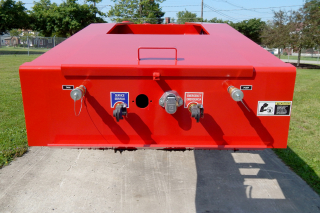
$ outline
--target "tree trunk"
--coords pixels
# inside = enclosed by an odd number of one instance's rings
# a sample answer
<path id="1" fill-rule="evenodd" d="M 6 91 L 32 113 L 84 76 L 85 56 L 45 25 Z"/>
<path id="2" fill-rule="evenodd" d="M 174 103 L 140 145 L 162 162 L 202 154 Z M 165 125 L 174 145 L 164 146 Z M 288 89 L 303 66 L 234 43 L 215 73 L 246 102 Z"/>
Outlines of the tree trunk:
<path id="1" fill-rule="evenodd" d="M 280 52 L 280 48 L 278 48 L 278 57 L 280 60 L 281 53 Z"/>
<path id="2" fill-rule="evenodd" d="M 299 47 L 298 54 L 297 67 L 301 66 L 300 65 L 300 61 L 302 48 Z"/>

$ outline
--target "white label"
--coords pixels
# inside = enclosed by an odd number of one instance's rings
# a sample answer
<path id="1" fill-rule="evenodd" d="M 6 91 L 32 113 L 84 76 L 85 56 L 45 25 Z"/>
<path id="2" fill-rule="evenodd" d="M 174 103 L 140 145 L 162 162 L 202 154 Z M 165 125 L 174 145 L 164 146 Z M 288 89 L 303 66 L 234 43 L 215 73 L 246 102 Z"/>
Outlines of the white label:
<path id="1" fill-rule="evenodd" d="M 257 114 L 259 116 L 290 116 L 291 112 L 292 101 L 258 101 L 258 105 Z"/>

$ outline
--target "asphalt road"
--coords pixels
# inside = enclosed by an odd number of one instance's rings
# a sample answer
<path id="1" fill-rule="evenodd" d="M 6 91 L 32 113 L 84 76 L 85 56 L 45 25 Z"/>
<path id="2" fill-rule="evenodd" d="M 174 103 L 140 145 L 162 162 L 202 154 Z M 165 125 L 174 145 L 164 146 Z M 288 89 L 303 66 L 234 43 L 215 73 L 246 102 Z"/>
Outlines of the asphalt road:
<path id="1" fill-rule="evenodd" d="M 96 150 L 60 149 L 32 147 L 29 152 L 22 157 L 17 159 L 8 166 L 0 170 L 0 212 L 29 212 L 124 212 L 141 213 L 139 212 L 180 213 L 245 212 L 291 212 L 315 213 L 320 211 L 320 197 L 300 178 L 281 162 L 271 150 L 257 151 L 195 151 L 173 152 L 154 150 L 125 151 L 121 154 L 110 150 Z"/>

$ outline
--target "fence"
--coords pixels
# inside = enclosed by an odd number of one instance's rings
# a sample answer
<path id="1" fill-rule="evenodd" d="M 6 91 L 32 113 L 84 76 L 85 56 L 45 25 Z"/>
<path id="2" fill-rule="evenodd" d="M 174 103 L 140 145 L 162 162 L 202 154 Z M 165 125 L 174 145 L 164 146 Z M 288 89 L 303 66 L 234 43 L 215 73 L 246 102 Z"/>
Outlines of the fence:
<path id="1" fill-rule="evenodd" d="M 301 59 L 300 57 L 301 63 L 316 64 L 320 64 L 320 49 L 316 48 L 317 49 L 311 48 L 307 49 L 302 49 L 301 54 Z M 280 49 L 281 59 L 286 62 L 296 63 L 298 58 L 298 54 L 297 50 L 289 48 L 285 48 L 287 49 Z M 271 53 L 277 56 L 278 56 L 279 53 L 277 52 L 280 51 L 276 48 L 272 49 L 264 48 L 267 50 Z"/>
<path id="2" fill-rule="evenodd" d="M 28 36 L 0 36 L 0 55 L 11 54 L 42 54 L 66 40 L 68 38 L 56 37 L 48 37 Z"/>

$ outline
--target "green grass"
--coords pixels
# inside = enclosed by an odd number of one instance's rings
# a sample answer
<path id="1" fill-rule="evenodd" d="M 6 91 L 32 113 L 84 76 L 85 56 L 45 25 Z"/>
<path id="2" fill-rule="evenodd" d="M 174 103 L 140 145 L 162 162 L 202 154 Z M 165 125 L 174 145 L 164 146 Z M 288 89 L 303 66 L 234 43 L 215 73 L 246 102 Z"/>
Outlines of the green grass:
<path id="1" fill-rule="evenodd" d="M 320 130 L 319 126 L 320 118 L 320 70 L 314 70 L 298 69 L 295 89 L 289 134 L 288 145 L 288 149 L 274 149 L 275 153 L 300 176 L 320 195 Z M 24 116 L 21 92 L 18 70 L 20 65 L 25 62 L 34 60 L 39 55 L 26 56 L 28 55 L 0 55 L 0 77 L 1 81 L 0 94 L 0 168 L 14 159 L 14 157 L 20 156 L 27 151 L 28 147 L 25 126 Z"/>
<path id="2" fill-rule="evenodd" d="M 291 119 L 289 134 L 288 145 L 288 149 L 274 149 L 275 153 L 295 172 L 301 177 L 320 195 L 320 124 L 319 126 L 320 118 L 320 70 L 308 70 L 304 69 L 302 70 L 297 70 L 297 74 Z"/>
<path id="3" fill-rule="evenodd" d="M 302 56 L 301 59 L 302 60 L 306 60 L 315 61 L 317 64 L 317 59 L 318 61 L 317 57 L 306 57 Z M 289 59 L 292 60 L 297 60 L 298 58 L 298 56 L 289 56 Z M 282 55 L 279 57 L 282 59 L 288 59 L 288 56 Z M 278 57 L 277 54 L 276 57 Z M 319 61 L 320 63 L 320 58 Z"/>
<path id="4" fill-rule="evenodd" d="M 40 55 L 34 55 L 30 56 L 24 55 L 15 56 L 11 55 L 0 55 L 0 77 L 1 81 L 0 94 L 0 168 L 4 165 L 8 164 L 12 160 L 16 157 L 24 154 L 28 149 L 24 116 L 19 75 L 18 70 L 20 65 L 25 62 L 31 61 Z"/>
<path id="5" fill-rule="evenodd" d="M 26 46 L 25 48 L 21 47 L 7 47 L 5 46 L 0 48 L 0 55 L 17 54 L 28 54 L 28 49 Z M 43 48 L 38 48 L 30 47 L 29 50 L 29 54 L 42 54 L 46 52 L 51 49 Z"/>

